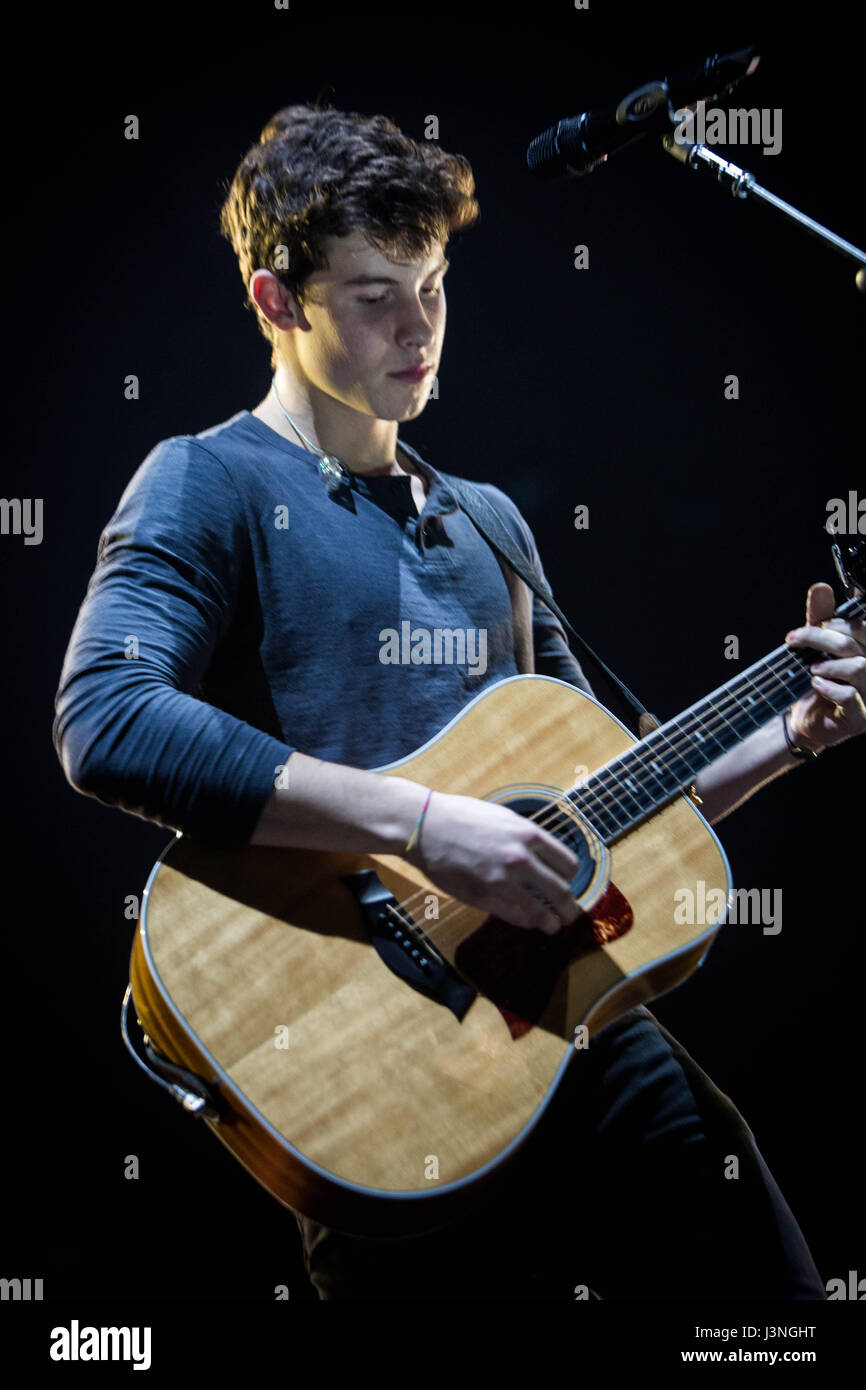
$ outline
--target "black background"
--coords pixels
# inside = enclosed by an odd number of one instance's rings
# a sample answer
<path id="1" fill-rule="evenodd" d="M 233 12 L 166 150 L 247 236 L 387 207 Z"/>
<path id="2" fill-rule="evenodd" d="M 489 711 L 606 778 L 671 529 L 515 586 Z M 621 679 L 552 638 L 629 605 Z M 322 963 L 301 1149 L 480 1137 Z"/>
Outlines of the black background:
<path id="1" fill-rule="evenodd" d="M 488 6 L 370 7 L 292 2 L 291 7 L 187 5 L 76 15 L 43 7 L 20 51 L 31 75 L 7 149 L 7 285 L 14 355 L 3 494 L 45 499 L 42 546 L 5 535 L 7 784 L 4 1045 L 6 1068 L 6 1273 L 45 1277 L 47 1295 L 272 1299 L 275 1283 L 308 1300 L 294 1221 L 223 1149 L 136 1070 L 120 1044 L 118 1019 L 134 926 L 123 914 L 168 838 L 165 831 L 78 795 L 66 783 L 50 742 L 53 700 L 66 643 L 95 560 L 97 539 L 136 466 L 160 438 L 202 430 L 259 401 L 269 387 L 268 351 L 247 311 L 234 255 L 216 230 L 221 187 L 275 109 L 320 96 L 347 110 L 385 113 L 417 140 L 436 113 L 443 148 L 465 154 L 474 168 L 482 219 L 449 247 L 448 325 L 437 399 L 400 433 L 435 466 L 500 485 L 532 524 L 554 595 L 576 626 L 655 714 L 665 719 L 735 674 L 723 641 L 736 633 L 744 669 L 803 621 L 807 585 L 833 577 L 825 526 L 827 499 L 866 489 L 861 436 L 864 310 L 851 264 L 753 202 L 741 202 L 649 146 L 624 152 L 588 178 L 540 184 L 525 169 L 526 144 L 549 124 L 714 53 L 756 43 L 763 63 L 729 105 L 783 108 L 782 152 L 721 148 L 777 194 L 862 246 L 860 105 L 863 22 L 827 5 L 797 18 L 789 7 L 624 6 L 593 0 L 589 14 L 546 0 L 514 10 Z M 783 931 L 772 937 L 749 925 L 726 927 L 697 976 L 652 1007 L 745 1115 L 827 1278 L 866 1268 L 859 1186 L 863 877 L 863 746 L 848 744 L 774 782 L 718 827 L 738 887 L 783 888 Z M 141 377 L 141 401 L 123 399 L 126 374 Z M 122 138 L 127 114 L 140 116 L 140 141 Z M 591 269 L 573 270 L 573 247 L 586 243 Z M 726 374 L 739 375 L 740 401 L 723 399 Z M 123 1179 L 127 1154 L 139 1155 L 141 1180 Z M 573 529 L 576 504 L 589 504 L 590 529 Z"/>

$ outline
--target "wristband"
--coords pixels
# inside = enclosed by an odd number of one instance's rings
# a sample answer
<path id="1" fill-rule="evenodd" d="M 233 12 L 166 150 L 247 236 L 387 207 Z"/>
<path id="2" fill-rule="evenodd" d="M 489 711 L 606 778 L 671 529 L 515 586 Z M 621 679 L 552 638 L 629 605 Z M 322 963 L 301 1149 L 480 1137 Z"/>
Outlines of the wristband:
<path id="1" fill-rule="evenodd" d="M 822 750 L 806 748 L 793 743 L 788 727 L 787 718 L 787 710 L 782 713 L 782 721 L 785 738 L 789 751 L 798 758 L 811 759 L 817 758 Z"/>
<path id="2" fill-rule="evenodd" d="M 428 807 L 432 794 L 432 788 L 428 792 L 422 811 L 419 816 L 409 840 L 404 851 L 404 855 L 409 853 L 417 839 L 423 819 Z"/>

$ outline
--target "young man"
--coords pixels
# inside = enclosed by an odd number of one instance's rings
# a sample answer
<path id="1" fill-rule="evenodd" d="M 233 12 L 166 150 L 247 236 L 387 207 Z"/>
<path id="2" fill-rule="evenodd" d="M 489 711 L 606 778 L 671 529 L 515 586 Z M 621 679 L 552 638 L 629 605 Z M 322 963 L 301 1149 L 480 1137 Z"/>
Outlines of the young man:
<path id="1" fill-rule="evenodd" d="M 478 217 L 467 161 L 405 138 L 387 119 L 297 105 L 275 114 L 237 170 L 221 214 L 260 326 L 272 346 L 273 385 L 260 403 L 201 433 L 161 441 L 135 473 L 100 541 L 98 561 L 71 638 L 57 697 L 55 744 L 70 782 L 79 790 L 155 822 L 215 842 L 407 854 L 446 893 L 518 926 L 554 932 L 578 915 L 567 884 L 578 862 L 550 833 L 506 808 L 369 771 L 406 756 L 438 732 L 480 689 L 517 672 L 513 602 L 501 566 L 435 469 L 398 438 L 398 425 L 422 414 L 443 353 L 448 240 Z M 423 1238 L 370 1242 L 297 1217 L 309 1276 L 322 1298 L 573 1297 L 577 1285 L 608 1298 L 825 1297 L 819 1272 L 742 1116 L 642 1006 L 602 1030 L 579 1056 L 503 1183 L 467 1217 Z M 715 822 L 768 780 L 799 764 L 791 745 L 818 750 L 866 729 L 864 632 L 834 618 L 830 586 L 814 585 L 808 594 L 807 625 L 788 637 L 828 653 L 813 693 L 708 768 L 695 784 L 705 817 Z M 381 633 L 409 616 L 415 626 L 486 634 L 484 660 L 423 665 L 382 661 Z M 590 689 L 554 615 L 536 598 L 531 609 L 534 670 Z M 482 488 L 537 574 L 544 575 L 530 528 L 507 494 L 485 483 Z M 741 1179 L 725 1181 L 725 1161 L 739 1156 Z"/>

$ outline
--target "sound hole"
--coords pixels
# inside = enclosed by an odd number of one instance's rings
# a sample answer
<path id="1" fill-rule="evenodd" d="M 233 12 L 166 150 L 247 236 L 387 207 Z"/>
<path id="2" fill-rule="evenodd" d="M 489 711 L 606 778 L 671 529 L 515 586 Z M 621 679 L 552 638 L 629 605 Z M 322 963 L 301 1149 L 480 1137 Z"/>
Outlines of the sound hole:
<path id="1" fill-rule="evenodd" d="M 566 810 L 546 797 L 535 795 L 524 795 L 506 802 L 508 808 L 526 818 L 532 818 L 579 857 L 578 869 L 570 882 L 571 893 L 577 898 L 587 888 L 594 874 L 596 865 L 590 845 L 580 826 Z"/>
<path id="2" fill-rule="evenodd" d="M 601 897 L 584 913 L 553 935 L 517 927 L 491 916 L 458 945 L 454 962 L 465 978 L 498 1007 L 513 1038 L 517 1041 L 543 1017 L 560 973 L 629 930 L 635 920 L 629 903 L 613 882 L 608 883 Z M 590 841 L 565 807 L 540 794 L 525 793 L 502 802 L 519 814 L 533 818 L 571 848 L 578 857 L 578 870 L 569 885 L 577 898 L 592 881 L 596 865 Z"/>

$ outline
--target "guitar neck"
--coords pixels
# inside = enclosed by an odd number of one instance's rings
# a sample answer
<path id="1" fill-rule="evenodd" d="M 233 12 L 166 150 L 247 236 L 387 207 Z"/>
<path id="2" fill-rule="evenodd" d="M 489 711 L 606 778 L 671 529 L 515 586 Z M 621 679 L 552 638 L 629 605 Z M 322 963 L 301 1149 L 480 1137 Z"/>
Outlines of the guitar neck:
<path id="1" fill-rule="evenodd" d="M 702 769 L 811 690 L 810 663 L 827 654 L 808 649 L 782 645 L 634 745 L 629 751 L 603 766 L 564 794 L 588 817 L 604 841 L 613 844 L 684 790 Z M 836 609 L 836 617 L 865 617 L 866 605 L 861 598 L 852 598 Z"/>

